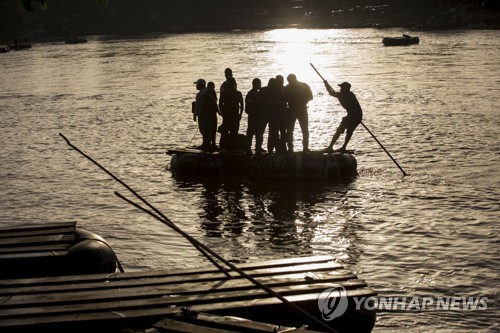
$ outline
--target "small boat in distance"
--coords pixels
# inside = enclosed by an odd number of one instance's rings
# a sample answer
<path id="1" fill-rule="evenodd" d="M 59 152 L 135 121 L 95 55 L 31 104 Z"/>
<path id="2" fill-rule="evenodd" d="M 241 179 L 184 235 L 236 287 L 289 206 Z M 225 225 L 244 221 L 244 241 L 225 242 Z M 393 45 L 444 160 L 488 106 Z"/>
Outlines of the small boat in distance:
<path id="1" fill-rule="evenodd" d="M 9 49 L 16 50 L 22 50 L 31 49 L 32 47 L 32 45 L 30 44 L 13 44 L 9 46 Z"/>
<path id="2" fill-rule="evenodd" d="M 401 37 L 387 37 L 383 38 L 382 43 L 386 46 L 401 46 L 414 45 L 419 44 L 419 37 L 415 37 L 407 35 L 408 34 L 403 34 L 403 36 Z"/>
<path id="3" fill-rule="evenodd" d="M 14 41 L 15 42 L 7 47 L 11 50 L 22 50 L 31 49 L 32 47 L 33 46 L 29 43 L 27 38 L 22 39 L 15 38 Z"/>
<path id="4" fill-rule="evenodd" d="M 78 44 L 87 43 L 87 39 L 85 37 L 81 36 L 76 36 L 78 37 L 74 37 L 67 40 L 65 40 L 65 44 Z"/>
<path id="5" fill-rule="evenodd" d="M 9 46 L 4 46 L 0 47 L 0 53 L 5 53 L 9 52 L 10 48 L 9 50 Z"/>
<path id="6" fill-rule="evenodd" d="M 87 43 L 88 40 L 87 39 L 84 35 L 83 33 L 78 34 L 74 34 L 73 31 L 70 31 L 70 35 L 68 39 L 65 40 L 65 44 L 78 44 Z"/>

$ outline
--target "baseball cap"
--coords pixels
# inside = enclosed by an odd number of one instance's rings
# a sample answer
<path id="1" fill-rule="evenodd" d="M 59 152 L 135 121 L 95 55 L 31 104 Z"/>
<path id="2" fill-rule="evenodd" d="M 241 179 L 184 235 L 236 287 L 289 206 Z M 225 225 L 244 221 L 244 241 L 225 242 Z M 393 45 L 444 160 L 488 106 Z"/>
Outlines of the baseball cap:
<path id="1" fill-rule="evenodd" d="M 348 89 L 352 88 L 351 87 L 351 84 L 347 82 L 343 82 L 343 83 L 337 85 L 340 86 L 342 88 L 344 87 Z"/>

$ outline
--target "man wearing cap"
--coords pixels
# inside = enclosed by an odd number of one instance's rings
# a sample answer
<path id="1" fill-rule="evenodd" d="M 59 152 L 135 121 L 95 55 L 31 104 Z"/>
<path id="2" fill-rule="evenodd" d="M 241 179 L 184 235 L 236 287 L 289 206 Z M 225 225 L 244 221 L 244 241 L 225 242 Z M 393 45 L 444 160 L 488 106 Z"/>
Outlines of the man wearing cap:
<path id="1" fill-rule="evenodd" d="M 342 133 L 346 132 L 345 141 L 339 151 L 345 151 L 348 143 L 352 136 L 355 129 L 362 122 L 362 109 L 354 93 L 350 92 L 351 85 L 347 82 L 340 83 L 340 92 L 336 92 L 325 79 L 324 83 L 327 90 L 331 96 L 337 97 L 341 105 L 341 106 L 345 108 L 347 112 L 347 116 L 343 117 L 341 122 L 336 131 L 328 147 L 323 151 L 329 152 L 333 151 L 333 146 Z"/>
<path id="2" fill-rule="evenodd" d="M 194 121 L 198 121 L 198 126 L 199 130 L 202 135 L 203 139 L 203 144 L 197 148 L 204 150 L 208 150 L 210 147 L 210 140 L 208 127 L 209 125 L 209 119 L 207 110 L 208 104 L 206 98 L 207 89 L 206 86 L 206 81 L 203 79 L 199 79 L 193 84 L 196 84 L 196 88 L 198 92 L 192 106 L 193 118 Z"/>

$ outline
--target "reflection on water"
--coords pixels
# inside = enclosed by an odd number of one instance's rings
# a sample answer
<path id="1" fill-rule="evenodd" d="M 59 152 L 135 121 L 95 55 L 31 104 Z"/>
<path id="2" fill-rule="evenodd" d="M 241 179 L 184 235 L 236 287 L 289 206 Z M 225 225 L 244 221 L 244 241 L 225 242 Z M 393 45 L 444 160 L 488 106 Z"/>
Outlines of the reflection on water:
<path id="1" fill-rule="evenodd" d="M 126 270 L 193 267 L 209 264 L 190 244 L 159 222 L 119 201 L 113 194 L 118 185 L 66 147 L 57 133 L 62 133 L 151 201 L 181 228 L 233 262 L 274 259 L 303 255 L 332 255 L 383 295 L 458 296 L 484 295 L 489 298 L 488 309 L 480 312 L 379 312 L 375 332 L 443 332 L 498 331 L 498 258 L 500 161 L 498 108 L 500 92 L 500 32 L 492 31 L 415 32 L 422 42 L 415 47 L 383 48 L 382 37 L 401 34 L 400 29 L 290 30 L 143 36 L 123 39 L 97 37 L 82 45 L 35 44 L 30 51 L 1 54 L 0 106 L 1 147 L 0 152 L 0 226 L 61 221 L 77 221 L 79 225 L 104 236 L 113 246 Z M 232 68 L 241 92 L 246 95 L 255 76 L 266 82 L 271 77 L 292 73 L 311 86 L 315 98 L 309 103 L 310 149 L 321 149 L 327 144 L 345 111 L 325 91 L 323 82 L 308 64 L 312 62 L 331 84 L 349 81 L 364 110 L 364 122 L 411 176 L 402 178 L 399 170 L 364 129 L 358 127 L 349 145 L 356 150 L 359 176 L 348 184 L 277 184 L 236 179 L 179 179 L 164 169 L 170 158 L 163 152 L 200 139 L 190 113 L 196 91 L 192 82 L 201 77 L 220 86 L 226 66 Z M 296 145 L 301 146 L 301 133 L 297 125 Z M 247 127 L 245 116 L 241 128 Z"/>
<path id="2" fill-rule="evenodd" d="M 348 203 L 348 194 L 351 183 L 326 185 L 319 183 L 272 183 L 260 181 L 250 181 L 235 177 L 229 177 L 222 180 L 211 177 L 203 178 L 174 175 L 175 183 L 179 190 L 194 192 L 198 197 L 200 227 L 205 236 L 231 240 L 232 245 L 250 253 L 255 257 L 268 256 L 267 252 L 272 252 L 286 250 L 286 256 L 304 256 L 327 252 L 334 248 L 339 258 L 350 263 L 355 263 L 359 255 L 358 249 L 362 242 L 356 234 L 363 227 L 358 218 L 364 208 Z M 235 254 L 228 254 L 234 258 Z"/>

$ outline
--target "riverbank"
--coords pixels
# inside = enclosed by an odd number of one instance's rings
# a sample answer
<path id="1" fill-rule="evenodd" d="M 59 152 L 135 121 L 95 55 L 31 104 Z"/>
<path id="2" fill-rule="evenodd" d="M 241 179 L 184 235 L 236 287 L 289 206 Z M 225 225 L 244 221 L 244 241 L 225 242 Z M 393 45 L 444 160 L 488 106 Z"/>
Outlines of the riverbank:
<path id="1" fill-rule="evenodd" d="M 345 11 L 332 12 L 331 15 L 325 17 L 310 15 L 312 16 L 306 16 L 299 20 L 291 21 L 289 20 L 261 22 L 240 20 L 238 24 L 248 27 L 287 27 L 292 26 L 314 28 L 339 28 L 343 29 L 358 28 L 399 28 L 429 30 L 468 29 L 500 29 L 500 11 L 473 10 L 467 11 L 453 9 L 445 12 L 431 14 L 424 12 L 407 11 L 387 12 Z"/>
<path id="2" fill-rule="evenodd" d="M 100 15 L 85 23 L 78 23 L 78 32 L 86 36 L 97 35 L 112 35 L 125 36 L 161 33 L 216 32 L 220 31 L 276 29 L 293 27 L 304 28 L 338 29 L 359 28 L 402 28 L 410 30 L 484 29 L 500 29 L 500 10 L 454 9 L 438 12 L 386 7 L 388 8 L 376 7 L 372 8 L 368 6 L 322 13 L 316 12 L 294 15 L 285 15 L 281 13 L 262 13 L 227 11 L 196 18 L 187 15 L 171 18 L 167 12 L 160 12 L 154 15 L 138 15 L 131 16 L 127 12 L 119 15 Z M 69 30 L 57 23 L 64 17 L 58 17 L 49 19 L 40 14 L 37 20 L 34 15 L 31 21 L 22 20 L 24 13 L 9 25 L 6 21 L 0 32 L 0 45 L 12 43 L 14 38 L 28 38 L 32 41 L 52 41 L 65 40 L 73 30 Z M 39 20 L 39 24 L 32 23 Z"/>

